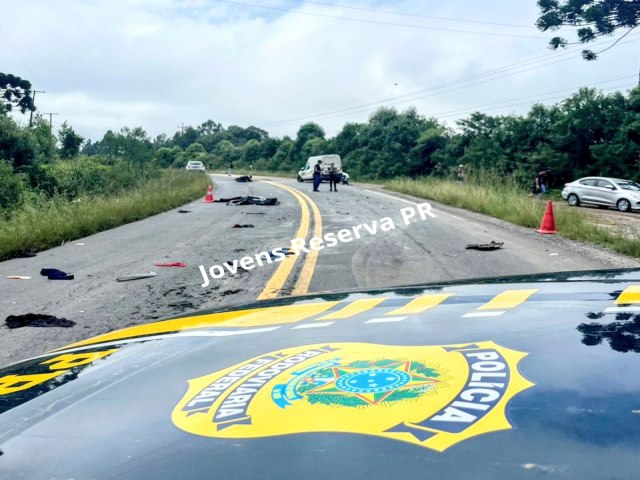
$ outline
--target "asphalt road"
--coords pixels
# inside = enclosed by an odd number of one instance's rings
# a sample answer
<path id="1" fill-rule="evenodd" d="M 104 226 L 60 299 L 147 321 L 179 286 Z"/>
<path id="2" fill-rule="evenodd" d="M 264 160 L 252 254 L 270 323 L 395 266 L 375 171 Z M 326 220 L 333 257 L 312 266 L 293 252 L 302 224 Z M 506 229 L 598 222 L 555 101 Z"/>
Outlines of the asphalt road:
<path id="1" fill-rule="evenodd" d="M 279 296 L 346 289 L 411 284 L 503 275 L 640 266 L 638 261 L 551 235 L 544 235 L 485 216 L 433 203 L 435 218 L 416 215 L 407 226 L 400 211 L 424 201 L 384 191 L 373 186 L 339 186 L 339 192 L 329 192 L 326 183 L 314 194 L 310 184 L 281 179 L 240 184 L 225 176 L 216 176 L 216 198 L 248 194 L 280 198 L 278 206 L 228 206 L 223 203 L 205 204 L 200 200 L 182 207 L 191 213 L 178 214 L 177 209 L 39 253 L 37 257 L 0 262 L 0 321 L 11 315 L 41 313 L 65 317 L 78 323 L 73 328 L 0 328 L 0 364 L 6 364 L 82 339 L 122 327 L 190 312 Z M 289 247 L 292 238 L 319 236 L 360 225 L 361 237 L 312 253 L 289 257 L 284 261 L 224 275 L 221 279 L 210 279 L 206 288 L 199 266 L 206 269 L 279 247 Z M 58 268 L 76 276 L 73 281 L 51 281 L 39 275 L 40 268 Z M 506 242 L 501 250 L 486 252 L 464 249 L 467 243 L 486 243 L 492 240 Z M 118 276 L 156 271 L 157 277 L 127 282 L 116 282 Z M 185 262 L 186 268 L 153 266 L 159 262 Z M 393 229 L 380 232 L 381 218 L 393 221 Z M 31 280 L 8 280 L 7 275 L 28 275 Z M 231 228 L 235 224 L 253 224 L 254 228 Z M 378 232 L 371 235 L 363 224 L 373 230 L 375 221 Z"/>

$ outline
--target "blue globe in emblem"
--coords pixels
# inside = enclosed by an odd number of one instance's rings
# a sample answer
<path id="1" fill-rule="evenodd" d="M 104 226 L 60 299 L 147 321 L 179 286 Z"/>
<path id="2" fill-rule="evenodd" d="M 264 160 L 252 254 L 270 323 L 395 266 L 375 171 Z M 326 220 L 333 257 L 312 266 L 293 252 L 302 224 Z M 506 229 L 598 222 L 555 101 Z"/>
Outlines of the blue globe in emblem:
<path id="1" fill-rule="evenodd" d="M 341 376 L 336 380 L 335 385 L 340 390 L 351 393 L 381 393 L 396 389 L 406 384 L 411 380 L 411 376 L 405 372 L 393 369 L 381 368 L 366 369 L 351 373 Z"/>

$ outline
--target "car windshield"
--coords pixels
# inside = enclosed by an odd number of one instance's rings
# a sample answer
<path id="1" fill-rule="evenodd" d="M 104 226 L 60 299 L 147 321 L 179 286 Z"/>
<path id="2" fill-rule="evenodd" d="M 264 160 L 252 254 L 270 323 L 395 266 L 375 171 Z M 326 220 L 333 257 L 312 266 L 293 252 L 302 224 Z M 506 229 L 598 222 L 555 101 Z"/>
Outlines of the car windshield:
<path id="1" fill-rule="evenodd" d="M 620 188 L 625 190 L 636 191 L 640 191 L 640 186 L 638 183 L 627 181 L 618 181 L 617 183 Z"/>

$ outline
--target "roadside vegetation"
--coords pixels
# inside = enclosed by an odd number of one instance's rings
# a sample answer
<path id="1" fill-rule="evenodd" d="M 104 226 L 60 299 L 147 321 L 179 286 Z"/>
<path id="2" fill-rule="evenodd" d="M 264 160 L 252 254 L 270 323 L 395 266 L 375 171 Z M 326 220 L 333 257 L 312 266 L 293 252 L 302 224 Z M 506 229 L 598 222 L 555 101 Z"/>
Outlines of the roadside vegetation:
<path id="1" fill-rule="evenodd" d="M 70 200 L 61 196 L 57 196 L 25 205 L 8 218 L 0 219 L 0 260 L 35 252 L 134 221 L 177 207 L 202 196 L 209 182 L 206 176 L 183 171 L 159 172 L 158 177 L 152 178 L 116 195 L 96 196 L 83 196 Z"/>
<path id="2" fill-rule="evenodd" d="M 486 177 L 470 177 L 463 182 L 426 177 L 417 179 L 399 178 L 384 183 L 385 187 L 390 190 L 440 202 L 445 204 L 488 215 L 525 227 L 538 228 L 546 208 L 546 201 L 538 201 L 514 181 L 503 181 L 497 183 Z M 640 258 L 640 238 L 629 238 L 611 231 L 604 225 L 599 225 L 585 212 L 576 208 L 554 208 L 554 217 L 558 232 L 568 238 L 598 244 L 620 253 Z"/>

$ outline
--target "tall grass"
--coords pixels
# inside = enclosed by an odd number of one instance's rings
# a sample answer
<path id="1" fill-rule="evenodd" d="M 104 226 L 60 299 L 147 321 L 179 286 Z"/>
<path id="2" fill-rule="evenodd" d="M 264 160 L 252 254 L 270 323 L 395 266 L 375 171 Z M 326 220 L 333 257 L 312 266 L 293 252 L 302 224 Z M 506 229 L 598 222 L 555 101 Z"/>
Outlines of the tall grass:
<path id="1" fill-rule="evenodd" d="M 148 217 L 181 205 L 203 195 L 209 180 L 208 176 L 182 171 L 162 171 L 154 178 L 133 189 L 113 196 L 85 197 L 71 201 L 61 197 L 57 197 L 26 206 L 16 212 L 8 219 L 0 220 L 0 260 L 11 258 L 23 253 L 43 250 L 85 236 Z"/>
<path id="2" fill-rule="evenodd" d="M 471 178 L 463 183 L 426 177 L 417 179 L 395 179 L 384 183 L 385 187 L 390 190 L 440 202 L 449 205 L 492 216 L 522 226 L 531 228 L 538 227 L 546 207 L 546 202 L 541 202 L 530 196 L 528 192 L 513 182 L 494 177 L 494 182 L 487 178 Z M 560 234 L 571 239 L 594 243 L 624 254 L 640 258 L 640 239 L 627 238 L 610 231 L 578 208 L 555 208 L 554 215 L 557 229 Z"/>

